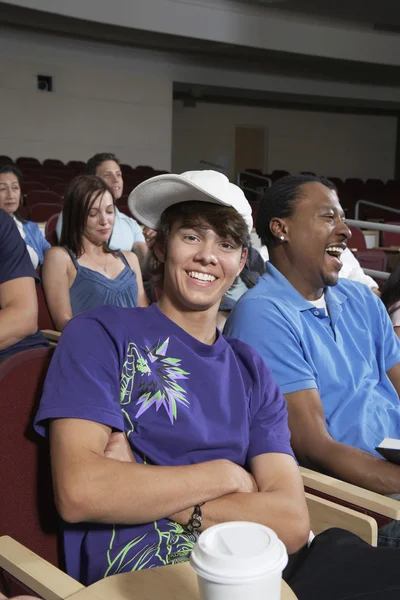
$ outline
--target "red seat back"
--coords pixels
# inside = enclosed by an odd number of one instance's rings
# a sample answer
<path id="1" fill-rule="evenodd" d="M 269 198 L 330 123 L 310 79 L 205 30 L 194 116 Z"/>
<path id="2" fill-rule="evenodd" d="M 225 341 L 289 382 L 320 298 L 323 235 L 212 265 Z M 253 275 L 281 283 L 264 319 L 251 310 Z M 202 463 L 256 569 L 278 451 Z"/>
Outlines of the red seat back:
<path id="1" fill-rule="evenodd" d="M 45 159 L 43 162 L 43 166 L 47 168 L 57 168 L 61 167 L 61 168 L 65 166 L 64 164 L 61 160 L 57 159 Z"/>
<path id="2" fill-rule="evenodd" d="M 383 233 L 382 231 L 383 242 L 385 247 L 396 246 L 400 246 L 400 233 L 384 231 Z M 393 225 L 400 226 L 400 222 L 388 222 L 385 224 L 389 225 Z"/>
<path id="3" fill-rule="evenodd" d="M 55 230 L 59 214 L 60 213 L 54 213 L 47 221 L 45 227 L 45 237 L 49 243 L 53 246 L 58 244 L 58 241 Z"/>
<path id="4" fill-rule="evenodd" d="M 32 221 L 40 223 L 41 222 L 47 222 L 52 215 L 59 213 L 61 208 L 60 204 L 48 203 L 40 203 L 32 206 L 29 210 Z"/>
<path id="5" fill-rule="evenodd" d="M 36 204 L 43 203 L 63 204 L 63 200 L 61 196 L 52 191 L 48 190 L 35 190 L 27 192 L 26 197 L 26 206 L 32 207 Z"/>
<path id="6" fill-rule="evenodd" d="M 58 177 L 53 176 L 49 175 L 45 175 L 41 177 L 41 181 L 48 189 L 53 190 L 56 185 L 62 183 L 60 184 L 65 183 L 64 180 Z"/>
<path id="7" fill-rule="evenodd" d="M 56 330 L 55 326 L 48 308 L 42 285 L 40 283 L 36 285 L 36 289 L 38 304 L 38 325 L 39 329 L 44 330 L 48 329 L 52 330 Z"/>
<path id="8" fill-rule="evenodd" d="M 348 247 L 351 249 L 364 250 L 367 248 L 366 243 L 365 237 L 361 230 L 359 228 L 350 226 L 349 229 L 351 230 L 352 234 L 351 238 L 348 241 Z"/>
<path id="9" fill-rule="evenodd" d="M 37 348 L 20 352 L 0 362 L 0 404 L 1 408 L 0 431 L 0 470 L 1 492 L 0 530 L 2 535 L 9 535 L 53 564 L 60 566 L 60 557 L 57 538 L 57 515 L 53 499 L 48 442 L 35 433 L 32 425 L 38 406 L 46 373 L 54 348 Z"/>
<path id="10" fill-rule="evenodd" d="M 25 194 L 32 191 L 44 191 L 48 190 L 48 188 L 43 182 L 39 181 L 22 181 L 21 184 L 22 193 Z"/>
<path id="11" fill-rule="evenodd" d="M 363 268 L 386 272 L 387 266 L 387 256 L 383 250 L 375 249 L 369 249 L 367 250 L 362 250 L 355 253 L 355 255 L 361 266 Z"/>
<path id="12" fill-rule="evenodd" d="M 32 167 L 34 168 L 39 167 L 39 168 L 42 166 L 40 162 L 37 158 L 31 157 L 20 157 L 15 160 L 17 166 L 21 168 L 22 167 Z"/>

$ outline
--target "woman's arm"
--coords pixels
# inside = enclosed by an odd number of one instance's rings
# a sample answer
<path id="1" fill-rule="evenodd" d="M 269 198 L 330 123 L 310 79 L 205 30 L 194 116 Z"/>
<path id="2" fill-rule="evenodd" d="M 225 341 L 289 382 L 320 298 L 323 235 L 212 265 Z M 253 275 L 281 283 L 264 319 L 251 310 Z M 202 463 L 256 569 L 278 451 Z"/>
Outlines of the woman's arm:
<path id="1" fill-rule="evenodd" d="M 71 262 L 71 259 L 65 249 L 60 247 L 54 247 L 47 250 L 42 270 L 43 287 L 50 313 L 58 331 L 62 331 L 67 322 L 73 317 L 70 299 L 70 288 L 68 274 L 68 267 Z"/>
<path id="2" fill-rule="evenodd" d="M 138 290 L 137 307 L 145 307 L 149 306 L 148 299 L 144 289 L 141 269 L 138 258 L 135 253 L 128 251 L 123 251 L 123 253 L 128 262 L 129 265 L 136 275 Z"/>

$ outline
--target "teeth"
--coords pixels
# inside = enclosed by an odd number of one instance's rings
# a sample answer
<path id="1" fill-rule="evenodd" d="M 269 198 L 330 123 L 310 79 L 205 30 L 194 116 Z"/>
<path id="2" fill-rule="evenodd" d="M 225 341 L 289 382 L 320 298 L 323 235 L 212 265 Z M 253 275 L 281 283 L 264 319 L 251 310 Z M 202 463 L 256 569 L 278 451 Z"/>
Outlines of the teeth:
<path id="1" fill-rule="evenodd" d="M 334 252 L 339 254 L 340 256 L 344 251 L 345 250 L 341 247 L 338 247 L 332 246 L 328 248 L 325 250 L 329 253 L 330 252 Z"/>
<path id="2" fill-rule="evenodd" d="M 198 279 L 202 281 L 206 281 L 213 282 L 217 278 L 212 275 L 198 272 L 196 272 L 192 271 L 188 273 L 191 278 L 192 278 Z"/>

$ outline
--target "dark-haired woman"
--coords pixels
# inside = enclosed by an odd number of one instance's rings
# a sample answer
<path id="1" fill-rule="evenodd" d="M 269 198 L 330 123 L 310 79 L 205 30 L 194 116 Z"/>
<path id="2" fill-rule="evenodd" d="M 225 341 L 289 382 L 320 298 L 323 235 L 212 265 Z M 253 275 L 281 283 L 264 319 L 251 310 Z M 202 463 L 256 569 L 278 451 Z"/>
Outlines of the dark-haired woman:
<path id="1" fill-rule="evenodd" d="M 24 240 L 34 268 L 36 269 L 39 265 L 43 264 L 44 256 L 50 245 L 44 237 L 39 228 L 38 224 L 33 222 L 22 219 L 18 212 L 21 204 L 22 195 L 21 192 L 21 182 L 22 176 L 19 170 L 12 165 L 5 165 L 0 167 L 0 207 L 13 218 L 21 236 Z"/>
<path id="2" fill-rule="evenodd" d="M 113 305 L 124 307 L 148 306 L 148 302 L 143 287 L 142 277 L 138 260 L 134 252 L 109 250 L 108 243 L 113 229 L 115 214 L 115 204 L 111 190 L 103 180 L 95 176 L 83 175 L 75 178 L 68 187 L 64 200 L 62 233 L 60 242 L 62 247 L 51 248 L 47 254 L 43 269 L 43 285 L 50 312 L 57 329 L 61 331 L 72 317 L 89 309 L 102 305 Z"/>
<path id="3" fill-rule="evenodd" d="M 395 332 L 400 339 L 400 263 L 391 274 L 384 287 L 381 298 L 387 310 L 393 325 Z"/>

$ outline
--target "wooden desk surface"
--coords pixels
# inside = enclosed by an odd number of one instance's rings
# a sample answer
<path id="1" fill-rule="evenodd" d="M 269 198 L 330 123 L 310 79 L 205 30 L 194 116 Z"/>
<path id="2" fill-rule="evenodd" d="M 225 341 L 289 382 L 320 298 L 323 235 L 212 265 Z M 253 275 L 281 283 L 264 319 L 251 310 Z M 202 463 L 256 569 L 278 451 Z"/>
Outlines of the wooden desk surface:
<path id="1" fill-rule="evenodd" d="M 386 252 L 400 253 L 400 247 L 398 246 L 391 246 L 389 247 L 380 247 L 376 248 L 378 250 L 382 250 Z"/>
<path id="2" fill-rule="evenodd" d="M 103 579 L 88 587 L 68 597 L 69 600 L 161 600 L 199 600 L 199 594 L 196 575 L 188 562 L 174 565 L 116 575 Z M 296 597 L 287 584 L 282 581 L 281 600 L 296 600 Z"/>

